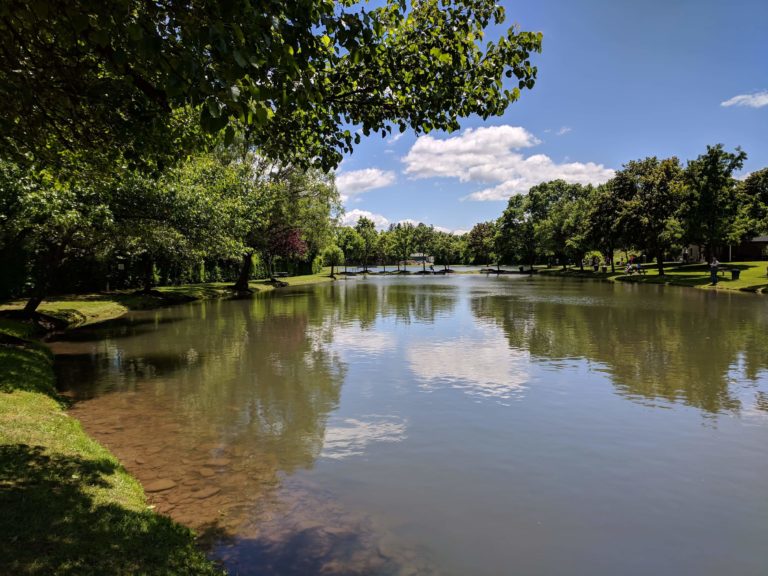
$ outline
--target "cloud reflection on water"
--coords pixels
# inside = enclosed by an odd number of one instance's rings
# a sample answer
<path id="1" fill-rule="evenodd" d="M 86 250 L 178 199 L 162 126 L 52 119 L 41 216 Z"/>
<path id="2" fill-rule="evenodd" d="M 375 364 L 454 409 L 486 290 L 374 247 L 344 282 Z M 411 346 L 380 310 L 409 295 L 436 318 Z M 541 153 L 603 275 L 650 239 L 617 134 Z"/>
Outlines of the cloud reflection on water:
<path id="1" fill-rule="evenodd" d="M 327 427 L 321 457 L 340 460 L 353 456 L 364 455 L 369 444 L 380 442 L 399 442 L 405 439 L 407 426 L 404 420 L 396 416 L 365 415 L 366 421 L 354 418 L 346 418 L 333 425 Z"/>
<path id="2" fill-rule="evenodd" d="M 430 390 L 445 387 L 449 387 L 461 390 L 471 396 L 504 400 L 520 395 L 529 379 L 528 365 L 531 355 L 526 351 L 510 349 L 502 334 L 498 331 L 485 329 L 476 337 L 463 337 L 456 339 L 437 342 L 423 342 L 415 344 L 408 350 L 407 356 L 410 367 L 415 376 L 420 380 L 422 389 Z"/>
<path id="3" fill-rule="evenodd" d="M 349 324 L 351 325 L 336 325 L 333 329 L 333 345 L 335 350 L 343 354 L 350 352 L 373 356 L 377 356 L 395 349 L 397 342 L 394 334 L 389 332 L 370 330 L 365 330 L 359 325 Z"/>

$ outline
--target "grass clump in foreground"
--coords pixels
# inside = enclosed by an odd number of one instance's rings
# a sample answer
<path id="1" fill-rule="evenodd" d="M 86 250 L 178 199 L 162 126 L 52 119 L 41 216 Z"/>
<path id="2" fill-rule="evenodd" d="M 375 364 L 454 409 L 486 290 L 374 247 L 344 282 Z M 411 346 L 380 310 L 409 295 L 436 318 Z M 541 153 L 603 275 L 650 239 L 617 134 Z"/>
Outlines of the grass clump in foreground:
<path id="1" fill-rule="evenodd" d="M 81 575 L 130 574 L 165 575 L 211 575 L 220 573 L 196 546 L 192 531 L 148 510 L 142 488 L 107 450 L 86 435 L 79 423 L 64 412 L 64 404 L 55 392 L 50 352 L 35 342 L 18 341 L 29 333 L 26 326 L 3 320 L 0 326 L 0 484 L 0 574 Z"/>

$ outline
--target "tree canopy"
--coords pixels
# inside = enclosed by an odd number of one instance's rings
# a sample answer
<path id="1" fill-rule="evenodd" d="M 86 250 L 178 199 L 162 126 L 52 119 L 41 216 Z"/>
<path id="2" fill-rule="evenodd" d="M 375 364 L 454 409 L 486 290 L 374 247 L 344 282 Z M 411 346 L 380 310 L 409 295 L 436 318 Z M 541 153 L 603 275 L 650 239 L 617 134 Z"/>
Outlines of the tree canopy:
<path id="1" fill-rule="evenodd" d="M 679 215 L 683 200 L 682 169 L 678 159 L 674 157 L 660 160 L 655 157 L 649 157 L 641 160 L 630 161 L 617 174 L 613 183 L 613 190 L 623 202 L 620 223 L 632 244 L 645 247 L 651 255 L 657 259 L 659 274 L 663 276 L 663 264 L 664 254 L 681 238 L 683 230 L 679 219 Z"/>
<path id="2" fill-rule="evenodd" d="M 294 163 L 334 167 L 361 137 L 352 127 L 359 126 L 364 134 L 410 128 L 419 133 L 436 129 L 457 130 L 459 119 L 476 113 L 484 118 L 500 114 L 520 96 L 520 90 L 534 86 L 537 71 L 529 56 L 541 50 L 542 34 L 522 31 L 513 26 L 495 42 L 484 40 L 487 27 L 504 22 L 504 10 L 492 0 L 416 1 L 388 0 L 375 8 L 364 2 L 323 0 L 261 3 L 244 0 L 225 2 L 58 0 L 9 0 L 0 4 L 0 34 L 5 39 L 0 50 L 0 156 L 49 160 L 69 151 L 107 152 L 134 159 L 168 151 L 171 143 L 180 149 L 182 136 L 190 132 L 190 110 L 205 133 L 223 132 L 230 143 L 238 130 L 265 155 Z M 517 79 L 514 86 L 504 85 L 504 77 Z"/>
<path id="3" fill-rule="evenodd" d="M 738 242 L 739 229 L 734 227 L 739 207 L 736 195 L 737 191 L 736 183 L 732 173 L 741 168 L 747 156 L 739 147 L 732 153 L 725 150 L 721 143 L 714 146 L 707 146 L 707 152 L 688 162 L 685 173 L 688 195 L 685 202 L 684 216 L 689 241 L 706 245 L 707 254 L 711 255 L 713 247 L 725 241 Z"/>

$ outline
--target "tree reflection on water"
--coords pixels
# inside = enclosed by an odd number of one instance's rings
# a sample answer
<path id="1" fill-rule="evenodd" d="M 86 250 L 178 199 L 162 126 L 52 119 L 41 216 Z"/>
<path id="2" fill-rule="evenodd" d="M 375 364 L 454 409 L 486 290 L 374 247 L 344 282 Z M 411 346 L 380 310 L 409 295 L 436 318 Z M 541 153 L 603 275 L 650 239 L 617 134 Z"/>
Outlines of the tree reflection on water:
<path id="1" fill-rule="evenodd" d="M 488 294 L 475 296 L 471 302 L 473 314 L 479 319 L 498 325 L 503 329 L 511 349 L 528 351 L 534 359 L 553 360 L 580 358 L 599 363 L 597 369 L 607 371 L 619 394 L 643 402 L 661 399 L 670 402 L 682 402 L 710 413 L 739 412 L 744 403 L 732 386 L 735 369 L 740 378 L 748 382 L 756 381 L 760 371 L 768 369 L 768 315 L 759 313 L 765 305 L 751 296 L 716 294 L 691 290 L 666 289 L 661 299 L 654 289 L 638 291 L 636 287 L 591 284 L 586 288 L 570 288 L 564 297 L 562 288 L 544 283 L 534 293 Z"/>

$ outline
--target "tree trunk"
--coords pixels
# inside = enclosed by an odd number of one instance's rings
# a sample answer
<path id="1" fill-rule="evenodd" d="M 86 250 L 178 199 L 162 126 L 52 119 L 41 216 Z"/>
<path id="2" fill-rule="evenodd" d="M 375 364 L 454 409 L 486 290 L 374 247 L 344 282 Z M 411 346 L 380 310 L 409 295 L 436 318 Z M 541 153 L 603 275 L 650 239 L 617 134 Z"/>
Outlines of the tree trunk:
<path id="1" fill-rule="evenodd" d="M 154 262 L 150 254 L 146 254 L 145 257 L 144 269 L 144 273 L 143 292 L 148 294 L 151 291 L 154 284 Z"/>
<path id="2" fill-rule="evenodd" d="M 25 316 L 32 317 L 41 303 L 43 301 L 44 297 L 40 295 L 36 295 L 31 297 L 26 304 L 23 311 Z"/>
<path id="3" fill-rule="evenodd" d="M 330 276 L 331 278 L 335 278 L 334 269 L 334 264 L 331 264 L 331 269 Z"/>
<path id="4" fill-rule="evenodd" d="M 608 252 L 610 258 L 611 266 L 611 272 L 615 274 L 615 266 L 614 251 L 613 247 L 609 247 Z"/>
<path id="5" fill-rule="evenodd" d="M 663 251 L 657 251 L 656 260 L 657 258 L 657 264 L 659 276 L 664 276 L 663 255 Z"/>
<path id="6" fill-rule="evenodd" d="M 234 290 L 241 292 L 249 291 L 249 280 L 252 269 L 252 259 L 253 253 L 251 252 L 243 253 L 241 269 L 237 280 L 234 286 Z"/>
<path id="7" fill-rule="evenodd" d="M 32 295 L 26 304 L 23 310 L 23 314 L 29 318 L 33 318 L 36 313 L 37 309 L 52 286 L 58 270 L 61 267 L 63 259 L 63 247 L 59 244 L 47 245 L 47 249 L 42 256 L 43 260 L 35 266 L 35 280 Z"/>

